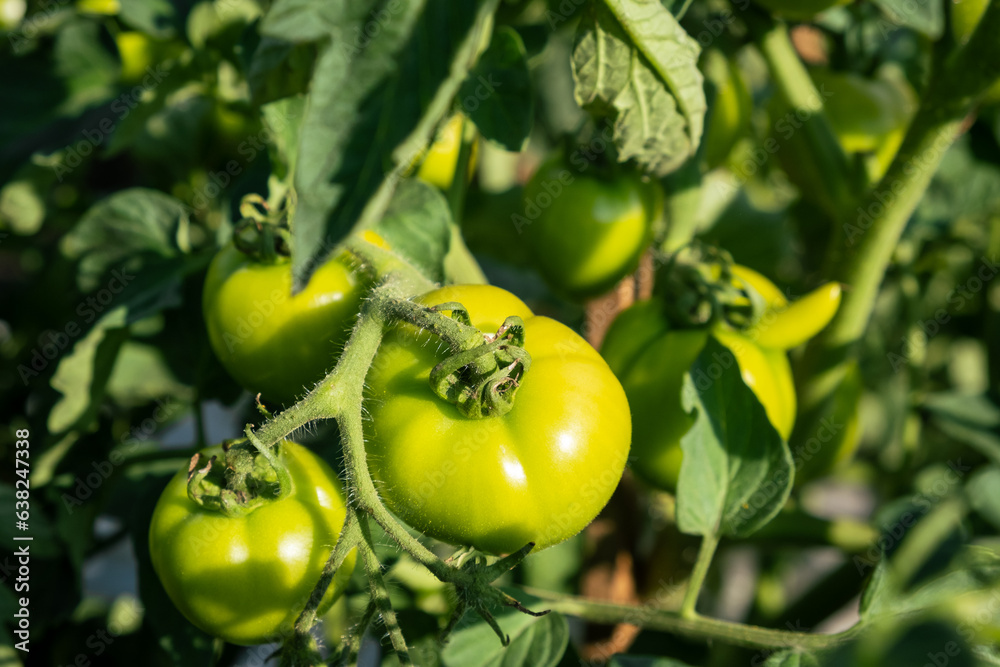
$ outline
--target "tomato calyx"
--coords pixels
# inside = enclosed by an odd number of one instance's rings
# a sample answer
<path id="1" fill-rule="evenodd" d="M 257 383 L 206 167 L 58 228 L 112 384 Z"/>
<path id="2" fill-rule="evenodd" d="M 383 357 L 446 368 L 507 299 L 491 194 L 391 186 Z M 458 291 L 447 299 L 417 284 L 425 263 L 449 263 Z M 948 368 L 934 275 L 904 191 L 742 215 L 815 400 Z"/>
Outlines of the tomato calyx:
<path id="1" fill-rule="evenodd" d="M 215 455 L 208 457 L 199 452 L 192 456 L 189 464 L 187 488 L 189 498 L 202 507 L 236 517 L 245 515 L 262 505 L 286 497 L 291 491 L 291 481 L 288 471 L 273 453 L 255 450 L 256 445 L 246 440 L 230 440 L 223 443 L 224 460 Z"/>
<path id="2" fill-rule="evenodd" d="M 495 580 L 521 563 L 536 545 L 531 541 L 519 550 L 491 563 L 489 557 L 473 549 L 465 550 L 458 555 L 452 557 L 449 561 L 455 560 L 463 583 L 455 582 L 458 603 L 446 627 L 442 632 L 441 639 L 446 639 L 468 610 L 473 611 L 483 618 L 499 638 L 503 646 L 508 646 L 511 640 L 503 631 L 490 610 L 491 607 L 500 606 L 511 607 L 522 613 L 535 617 L 542 617 L 552 610 L 533 611 L 524 606 L 515 598 L 492 585 Z"/>
<path id="3" fill-rule="evenodd" d="M 748 329 L 759 319 L 766 309 L 766 303 L 762 296 L 743 281 L 737 280 L 733 273 L 734 262 L 730 254 L 724 250 L 696 242 L 692 242 L 673 253 L 662 266 L 656 280 L 657 290 L 666 316 L 672 327 L 677 329 L 708 328 L 721 322 L 737 330 Z"/>
<path id="4" fill-rule="evenodd" d="M 291 240 L 290 231 L 283 222 L 286 213 L 282 210 L 272 211 L 267 202 L 258 194 L 247 194 L 242 200 L 240 206 L 241 218 L 233 230 L 233 243 L 238 250 L 259 262 L 268 263 L 290 256 Z"/>
<path id="5" fill-rule="evenodd" d="M 456 406 L 464 416 L 475 419 L 505 415 L 513 408 L 515 396 L 521 380 L 532 364 L 530 354 L 524 349 L 525 337 L 525 322 L 518 316 L 508 316 L 495 333 L 486 333 L 473 326 L 467 309 L 460 303 L 450 302 L 431 307 L 420 306 L 408 300 L 391 300 L 396 316 L 438 336 L 451 347 L 452 354 L 440 362 L 431 370 L 429 380 L 432 391 L 440 398 Z"/>

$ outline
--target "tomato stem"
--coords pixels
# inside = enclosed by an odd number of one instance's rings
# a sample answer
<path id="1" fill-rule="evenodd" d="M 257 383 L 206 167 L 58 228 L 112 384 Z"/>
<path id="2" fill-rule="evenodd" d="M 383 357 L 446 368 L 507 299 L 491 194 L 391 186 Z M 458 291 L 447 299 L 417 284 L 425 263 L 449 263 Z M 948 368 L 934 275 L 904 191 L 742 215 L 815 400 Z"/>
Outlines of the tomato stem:
<path id="1" fill-rule="evenodd" d="M 525 592 L 547 601 L 552 610 L 601 624 L 638 623 L 646 630 L 657 630 L 710 641 L 722 641 L 729 644 L 760 649 L 824 649 L 843 643 L 859 635 L 865 626 L 862 622 L 843 632 L 828 635 L 771 629 L 699 616 L 686 617 L 673 610 L 661 609 L 649 605 L 639 606 L 603 602 L 526 587 Z"/>
<path id="2" fill-rule="evenodd" d="M 943 54 L 944 42 L 936 43 L 930 82 L 899 149 L 883 178 L 858 201 L 854 210 L 844 211 L 837 221 L 844 234 L 842 242 L 830 244 L 829 251 L 835 279 L 848 286 L 840 308 L 829 326 L 809 344 L 796 374 L 807 379 L 800 390 L 801 408 L 792 443 L 814 434 L 846 376 L 857 346 L 867 328 L 883 278 L 901 234 L 931 181 L 947 150 L 959 136 L 967 115 L 972 111 L 978 96 L 1000 77 L 1000 41 L 995 38 L 1000 29 L 1000 2 L 995 0 L 989 4 L 969 42 L 950 54 Z"/>
<path id="3" fill-rule="evenodd" d="M 703 536 L 694 569 L 688 582 L 687 589 L 680 608 L 680 615 L 685 618 L 692 619 L 697 617 L 696 608 L 696 603 L 719 542 L 719 536 L 714 533 Z"/>

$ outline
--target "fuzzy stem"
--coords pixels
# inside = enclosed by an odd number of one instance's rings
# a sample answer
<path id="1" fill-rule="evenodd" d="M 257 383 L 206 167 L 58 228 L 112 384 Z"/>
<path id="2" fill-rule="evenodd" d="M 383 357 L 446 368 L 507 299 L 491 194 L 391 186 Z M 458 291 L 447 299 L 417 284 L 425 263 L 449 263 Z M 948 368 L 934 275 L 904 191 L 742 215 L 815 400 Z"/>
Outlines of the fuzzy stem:
<path id="1" fill-rule="evenodd" d="M 623 623 L 635 624 L 649 630 L 656 630 L 709 641 L 717 640 L 730 644 L 752 648 L 771 649 L 824 649 L 844 642 L 858 635 L 864 629 L 861 623 L 841 633 L 829 635 L 785 631 L 748 625 L 698 616 L 687 618 L 676 612 L 657 608 L 651 605 L 637 606 L 602 602 L 526 587 L 525 592 L 546 601 L 552 610 L 597 623 L 612 625 Z"/>
<path id="2" fill-rule="evenodd" d="M 713 533 L 703 536 L 695 566 L 687 586 L 680 610 L 680 615 L 688 619 L 697 617 L 696 608 L 697 600 L 702 586 L 706 577 L 719 542 L 719 537 Z"/>

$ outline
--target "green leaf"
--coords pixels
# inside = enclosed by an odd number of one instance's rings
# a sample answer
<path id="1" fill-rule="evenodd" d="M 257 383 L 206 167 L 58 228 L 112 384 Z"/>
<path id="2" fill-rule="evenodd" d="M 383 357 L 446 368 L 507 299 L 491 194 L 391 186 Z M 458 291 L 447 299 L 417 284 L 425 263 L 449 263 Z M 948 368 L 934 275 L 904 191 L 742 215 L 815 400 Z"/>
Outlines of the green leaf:
<path id="1" fill-rule="evenodd" d="M 553 667 L 559 663 L 569 643 L 569 628 L 565 617 L 555 612 L 536 618 L 506 607 L 495 617 L 512 642 L 505 648 L 488 624 L 480 618 L 469 613 L 451 637 L 442 654 L 442 665 L 452 667 Z M 519 597 L 525 606 L 533 607 L 542 602 L 518 592 Z"/>
<path id="2" fill-rule="evenodd" d="M 126 341 L 120 351 L 107 384 L 107 394 L 121 406 L 138 406 L 158 398 L 179 397 L 184 403 L 194 399 L 193 389 L 180 382 L 165 362 L 162 352 L 157 347 L 133 341 Z"/>
<path id="3" fill-rule="evenodd" d="M 686 376 L 682 395 L 685 411 L 696 410 L 696 421 L 680 441 L 683 454 L 678 486 L 677 503 L 677 525 L 683 533 L 702 535 L 720 534 L 742 538 L 751 534 L 772 519 L 786 502 L 792 487 L 794 474 L 792 458 L 788 446 L 775 431 L 758 399 L 742 380 L 740 369 L 732 352 L 712 338 L 708 342 Z"/>
<path id="4" fill-rule="evenodd" d="M 931 422 L 948 437 L 971 447 L 996 464 L 1000 464 L 1000 438 L 990 430 L 983 429 L 976 426 L 971 426 L 964 423 L 945 419 L 935 419 Z"/>
<path id="5" fill-rule="evenodd" d="M 316 46 L 310 43 L 296 44 L 280 39 L 263 36 L 254 52 L 250 63 L 247 79 L 253 99 L 258 105 L 306 92 L 316 58 Z"/>
<path id="6" fill-rule="evenodd" d="M 296 43 L 325 38 L 310 87 L 294 173 L 297 202 L 291 223 L 293 238 L 292 260 L 296 289 L 300 288 L 333 248 L 354 227 L 365 228 L 381 217 L 400 175 L 430 141 L 474 61 L 499 0 L 455 3 L 432 2 L 390 3 L 383 6 L 372 2 L 330 3 L 325 0 L 277 0 L 262 23 L 262 34 Z"/>
<path id="7" fill-rule="evenodd" d="M 874 0 L 875 4 L 879 6 L 885 16 L 892 22 L 905 27 L 909 27 L 936 41 L 942 36 L 944 29 L 944 3 L 933 1 L 914 2 L 913 0 Z"/>
<path id="8" fill-rule="evenodd" d="M 297 155 L 301 126 L 306 104 L 306 96 L 295 95 L 261 106 L 264 126 L 270 131 L 268 146 L 272 172 L 269 182 L 269 195 L 273 197 L 278 189 L 287 187 L 288 175 L 294 167 Z"/>
<path id="9" fill-rule="evenodd" d="M 451 236 L 451 216 L 447 201 L 438 189 L 416 179 L 404 179 L 396 190 L 383 218 L 375 225 L 374 230 L 386 240 L 393 249 L 423 271 L 431 280 L 440 281 L 443 277 L 443 262 L 449 247 Z"/>
<path id="10" fill-rule="evenodd" d="M 169 0 L 131 0 L 121 3 L 119 18 L 126 24 L 149 35 L 163 39 L 169 39 L 175 36 L 180 19 L 174 6 Z"/>
<path id="11" fill-rule="evenodd" d="M 896 591 L 892 583 L 892 559 L 883 559 L 876 567 L 861 599 L 860 616 L 863 621 L 870 621 L 892 615 L 909 614 L 947 604 L 962 595 L 991 588 L 1000 583 L 1000 555 L 989 548 L 975 545 L 966 545 L 943 572 L 928 580 L 921 581 L 918 585 L 903 591 Z"/>
<path id="12" fill-rule="evenodd" d="M 620 162 L 635 159 L 643 169 L 658 176 L 663 176 L 679 168 L 696 150 L 701 140 L 706 106 L 702 76 L 697 67 L 699 46 L 659 2 L 640 2 L 636 0 L 608 0 L 603 3 L 593 3 L 593 9 L 585 14 L 578 29 L 572 58 L 576 100 L 596 117 L 605 117 L 614 123 L 614 139 Z"/>
<path id="13" fill-rule="evenodd" d="M 124 271 L 119 272 L 117 280 L 124 285 L 121 296 L 114 295 L 108 287 L 99 291 L 82 303 L 76 311 L 86 322 L 93 322 L 93 326 L 73 347 L 61 360 L 49 384 L 63 395 L 48 414 L 48 428 L 51 433 L 60 433 L 76 425 L 89 425 L 102 399 L 120 349 L 129 336 L 128 325 L 161 311 L 179 305 L 181 301 L 179 290 L 183 275 L 203 267 L 206 257 L 193 257 L 163 262 L 145 267 L 141 274 L 131 275 Z M 111 303 L 106 310 L 101 304 L 104 292 L 108 292 Z"/>
<path id="14" fill-rule="evenodd" d="M 461 87 L 459 94 L 459 102 L 462 110 L 474 123 L 484 137 L 499 144 L 509 151 L 520 151 L 529 137 L 534 116 L 534 98 L 524 45 L 519 34 L 509 27 L 501 26 L 494 33 L 490 44 Z"/>
<path id="15" fill-rule="evenodd" d="M 101 43 L 101 24 L 85 19 L 77 19 L 61 28 L 57 33 L 53 54 L 56 72 L 63 81 L 67 91 L 67 99 L 60 111 L 67 115 L 76 115 L 91 107 L 110 99 L 114 93 L 114 85 L 119 75 L 120 64 Z"/>
<path id="16" fill-rule="evenodd" d="M 1000 467 L 990 466 L 977 471 L 967 484 L 965 488 L 966 498 L 971 508 L 977 512 L 1000 531 Z"/>
<path id="17" fill-rule="evenodd" d="M 41 194 L 34 182 L 28 179 L 20 179 L 7 183 L 0 191 L 0 221 L 7 225 L 17 233 L 24 235 L 32 235 L 40 229 L 45 216 L 46 206 Z"/>
<path id="18" fill-rule="evenodd" d="M 161 192 L 140 188 L 134 188 L 118 192 L 92 206 L 62 241 L 62 249 L 67 258 L 80 259 L 77 280 L 81 290 L 85 292 L 93 291 L 99 284 L 102 277 L 110 270 L 127 273 L 138 271 L 151 256 L 155 258 L 171 258 L 181 253 L 180 241 L 185 237 L 189 223 L 188 208 L 179 201 Z"/>
<path id="19" fill-rule="evenodd" d="M 1000 425 L 1000 408 L 987 397 L 982 395 L 972 396 L 957 392 L 940 392 L 927 395 L 922 402 L 922 406 L 938 417 L 984 429 L 990 429 Z"/>

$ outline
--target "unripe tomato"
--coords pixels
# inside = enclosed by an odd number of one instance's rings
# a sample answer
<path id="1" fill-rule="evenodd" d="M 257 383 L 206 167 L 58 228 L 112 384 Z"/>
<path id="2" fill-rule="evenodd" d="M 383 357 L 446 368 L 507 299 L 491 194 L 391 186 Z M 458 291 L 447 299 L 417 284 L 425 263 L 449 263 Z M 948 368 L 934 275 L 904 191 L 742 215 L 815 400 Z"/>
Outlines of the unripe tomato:
<path id="1" fill-rule="evenodd" d="M 681 398 L 684 377 L 711 335 L 732 352 L 744 382 L 758 398 L 771 423 L 782 438 L 788 440 L 795 424 L 797 401 L 791 368 L 785 350 L 803 342 L 827 325 L 839 306 L 840 286 L 836 283 L 827 284 L 790 305 L 780 290 L 769 279 L 746 267 L 735 265 L 731 269 L 737 280 L 744 281 L 761 295 L 767 308 L 755 328 L 737 332 L 723 324 L 710 329 L 672 329 L 660 304 L 652 299 L 638 302 L 618 315 L 607 332 L 601 352 L 621 382 L 629 401 L 633 424 L 631 467 L 636 474 L 655 487 L 671 491 L 676 488 L 682 457 L 680 440 L 693 424 L 693 418 L 683 410 Z"/>
<path id="2" fill-rule="evenodd" d="M 286 441 L 280 444 L 279 455 L 289 472 L 293 487 L 287 497 L 267 502 L 242 516 L 232 517 L 198 504 L 187 496 L 187 468 L 181 470 L 171 479 L 155 507 L 149 530 L 149 544 L 152 564 L 169 597 L 186 618 L 205 632 L 235 644 L 248 645 L 268 642 L 291 632 L 292 625 L 303 609 L 341 532 L 346 510 L 337 476 L 322 459 L 298 444 Z M 334 577 L 317 611 L 325 613 L 344 589 L 352 571 L 355 557 L 353 551 Z M 205 451 L 206 456 L 223 454 L 220 446 Z"/>
<path id="3" fill-rule="evenodd" d="M 287 405 L 305 393 L 333 367 L 354 323 L 366 286 L 365 280 L 354 270 L 346 253 L 338 255 L 317 269 L 305 289 L 293 296 L 290 258 L 280 257 L 269 263 L 255 261 L 230 243 L 220 250 L 210 265 L 203 291 L 203 314 L 212 348 L 224 367 L 235 380 L 252 393 L 260 392 L 267 399 Z"/>
<path id="4" fill-rule="evenodd" d="M 418 178 L 443 190 L 448 190 L 453 182 L 462 141 L 463 123 L 465 119 L 461 113 L 454 115 L 449 119 L 422 158 L 417 174 Z M 478 143 L 473 141 L 470 152 L 467 178 L 471 178 L 474 172 L 478 154 Z"/>
<path id="5" fill-rule="evenodd" d="M 604 293 L 636 268 L 640 257 L 651 241 L 653 224 L 662 211 L 662 193 L 655 182 L 645 183 L 638 173 L 630 172 L 607 177 L 575 171 L 557 157 L 543 164 L 528 183 L 524 193 L 525 211 L 528 215 L 521 227 L 525 244 L 536 266 L 553 289 L 571 298 L 581 300 Z"/>
<path id="6" fill-rule="evenodd" d="M 813 337 L 829 324 L 839 308 L 842 294 L 841 284 L 834 282 L 826 283 L 789 305 L 783 294 L 769 279 L 744 266 L 734 265 L 731 270 L 737 278 L 744 281 L 761 295 L 766 305 L 765 311 L 757 322 L 742 334 L 764 348 L 786 350 L 797 347 Z"/>
<path id="7" fill-rule="evenodd" d="M 429 373 L 447 354 L 433 335 L 402 323 L 386 336 L 367 376 L 369 418 L 365 423 L 365 442 L 370 470 L 386 506 L 413 527 L 439 540 L 499 554 L 513 552 L 534 541 L 536 551 L 563 541 L 583 529 L 606 504 L 617 485 L 628 457 L 630 437 L 629 406 L 621 386 L 599 354 L 582 337 L 557 321 L 533 314 L 515 295 L 490 285 L 457 285 L 434 290 L 417 300 L 425 306 L 458 301 L 468 310 L 473 325 L 485 332 L 494 333 L 508 316 L 520 316 L 525 324 L 525 349 L 531 356 L 531 365 L 521 379 L 510 412 L 478 419 L 464 416 L 458 408 L 438 397 L 429 386 Z"/>
<path id="8" fill-rule="evenodd" d="M 675 490 L 682 458 L 680 441 L 693 423 L 693 418 L 683 410 L 681 398 L 684 377 L 711 335 L 732 352 L 744 381 L 761 402 L 769 419 L 782 437 L 788 439 L 794 423 L 796 403 L 790 367 L 783 351 L 763 349 L 740 334 L 722 329 L 670 329 L 661 307 L 655 301 L 647 300 L 635 304 L 617 317 L 607 333 L 602 348 L 602 354 L 621 381 L 631 408 L 633 427 L 631 466 L 634 472 L 653 486 L 666 490 Z"/>

